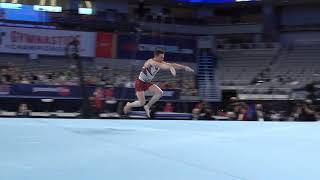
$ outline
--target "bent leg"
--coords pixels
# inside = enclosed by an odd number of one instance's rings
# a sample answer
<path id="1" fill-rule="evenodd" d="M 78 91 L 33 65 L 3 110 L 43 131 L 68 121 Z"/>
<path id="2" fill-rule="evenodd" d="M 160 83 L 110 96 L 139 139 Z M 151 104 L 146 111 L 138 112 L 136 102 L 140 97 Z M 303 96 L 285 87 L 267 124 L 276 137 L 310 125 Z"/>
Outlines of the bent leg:
<path id="1" fill-rule="evenodd" d="M 153 97 L 150 100 L 144 107 L 147 117 L 151 118 L 149 117 L 151 117 L 150 114 L 150 107 L 162 97 L 163 93 L 163 92 L 158 86 L 153 84 L 154 85 L 150 86 L 148 90 L 154 93 Z"/>
<path id="2" fill-rule="evenodd" d="M 163 92 L 157 85 L 153 84 L 154 85 L 150 86 L 148 90 L 154 93 L 153 97 L 150 100 L 146 105 L 149 109 L 154 103 L 155 103 L 163 96 Z"/>
<path id="3" fill-rule="evenodd" d="M 136 95 L 138 99 L 139 100 L 130 103 L 129 101 L 124 108 L 124 110 L 123 110 L 126 115 L 131 109 L 131 108 L 136 107 L 140 107 L 144 106 L 146 102 L 145 98 L 144 91 L 138 91 L 137 93 L 136 91 Z"/>

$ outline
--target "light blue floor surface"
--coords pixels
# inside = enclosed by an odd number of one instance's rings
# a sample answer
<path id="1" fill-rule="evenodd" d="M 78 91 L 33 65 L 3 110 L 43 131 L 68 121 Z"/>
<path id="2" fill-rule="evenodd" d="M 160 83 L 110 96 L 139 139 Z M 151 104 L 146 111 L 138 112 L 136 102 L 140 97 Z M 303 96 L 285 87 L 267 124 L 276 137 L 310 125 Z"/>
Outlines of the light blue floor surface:
<path id="1" fill-rule="evenodd" d="M 149 121 L 127 120 L 85 120 L 41 119 L 0 119 L 0 180 L 320 180 L 320 123 L 270 122 L 217 122 L 189 121 Z"/>

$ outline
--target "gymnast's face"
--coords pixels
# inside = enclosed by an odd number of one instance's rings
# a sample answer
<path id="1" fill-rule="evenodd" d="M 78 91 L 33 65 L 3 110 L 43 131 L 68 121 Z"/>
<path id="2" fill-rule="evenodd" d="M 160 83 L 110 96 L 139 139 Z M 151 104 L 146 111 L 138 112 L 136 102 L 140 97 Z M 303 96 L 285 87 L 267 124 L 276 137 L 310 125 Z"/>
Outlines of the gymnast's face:
<path id="1" fill-rule="evenodd" d="M 155 60 L 158 62 L 160 62 L 164 61 L 164 54 L 159 54 L 155 56 Z"/>

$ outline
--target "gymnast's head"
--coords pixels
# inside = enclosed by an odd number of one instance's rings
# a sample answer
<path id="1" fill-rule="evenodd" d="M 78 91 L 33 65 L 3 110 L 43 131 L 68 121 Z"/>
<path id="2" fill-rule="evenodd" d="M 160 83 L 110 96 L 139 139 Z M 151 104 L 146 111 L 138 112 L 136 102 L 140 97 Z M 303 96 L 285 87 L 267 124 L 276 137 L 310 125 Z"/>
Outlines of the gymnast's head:
<path id="1" fill-rule="evenodd" d="M 164 54 L 165 54 L 164 50 L 160 49 L 156 49 L 154 52 L 154 60 L 158 62 L 162 62 L 164 59 Z"/>

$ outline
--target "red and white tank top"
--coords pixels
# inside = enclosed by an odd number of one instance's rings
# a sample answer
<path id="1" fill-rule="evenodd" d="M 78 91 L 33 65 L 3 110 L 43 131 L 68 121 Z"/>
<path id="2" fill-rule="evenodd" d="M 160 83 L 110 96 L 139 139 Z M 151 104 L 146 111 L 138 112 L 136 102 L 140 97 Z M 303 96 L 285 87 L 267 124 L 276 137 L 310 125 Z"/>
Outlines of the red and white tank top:
<path id="1" fill-rule="evenodd" d="M 159 68 L 154 65 L 151 65 L 147 68 L 143 68 L 139 75 L 139 79 L 142 81 L 146 82 L 150 82 L 155 76 L 160 69 L 161 68 Z"/>

